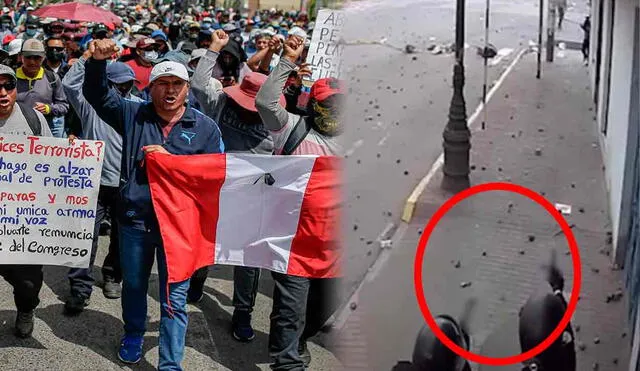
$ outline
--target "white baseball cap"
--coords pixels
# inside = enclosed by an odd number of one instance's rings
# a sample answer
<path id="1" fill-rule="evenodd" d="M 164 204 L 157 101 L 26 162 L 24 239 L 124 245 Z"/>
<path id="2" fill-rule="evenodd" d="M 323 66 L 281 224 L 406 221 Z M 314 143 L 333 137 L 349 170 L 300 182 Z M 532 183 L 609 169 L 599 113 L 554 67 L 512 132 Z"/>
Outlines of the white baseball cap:
<path id="1" fill-rule="evenodd" d="M 10 56 L 16 55 L 21 52 L 22 47 L 23 39 L 14 39 L 8 44 L 7 48 L 7 52 L 8 52 Z"/>
<path id="2" fill-rule="evenodd" d="M 149 81 L 150 83 L 161 77 L 174 76 L 179 78 L 189 83 L 189 76 L 188 72 L 186 68 L 183 64 L 171 61 L 166 61 L 158 64 L 154 66 L 151 72 Z"/>

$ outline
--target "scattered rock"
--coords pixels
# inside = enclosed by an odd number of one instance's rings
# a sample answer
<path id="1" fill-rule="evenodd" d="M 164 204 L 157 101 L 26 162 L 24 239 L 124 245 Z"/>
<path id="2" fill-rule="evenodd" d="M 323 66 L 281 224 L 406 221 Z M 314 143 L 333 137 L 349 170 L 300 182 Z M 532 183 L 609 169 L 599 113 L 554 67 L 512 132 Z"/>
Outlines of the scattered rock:
<path id="1" fill-rule="evenodd" d="M 353 227 L 353 230 L 356 231 L 357 231 L 359 227 L 356 223 Z"/>
<path id="2" fill-rule="evenodd" d="M 580 351 L 584 351 L 586 349 L 586 345 L 582 342 L 578 342 L 577 344 Z"/>
<path id="3" fill-rule="evenodd" d="M 398 164 L 400 164 L 401 160 L 399 159 L 397 159 L 396 162 Z"/>
<path id="4" fill-rule="evenodd" d="M 410 174 L 409 173 L 409 172 L 405 170 L 404 173 L 405 176 Z"/>
<path id="5" fill-rule="evenodd" d="M 498 172 L 502 172 L 502 168 L 500 167 L 497 168 Z"/>
<path id="6" fill-rule="evenodd" d="M 580 332 L 581 326 L 579 325 L 575 325 L 574 329 L 576 333 Z"/>
<path id="7" fill-rule="evenodd" d="M 457 269 L 461 267 L 461 263 L 459 260 L 454 263 L 454 268 L 456 268 Z"/>
<path id="8" fill-rule="evenodd" d="M 598 344 L 600 343 L 600 339 L 597 337 L 595 338 L 594 339 L 594 344 Z"/>
<path id="9" fill-rule="evenodd" d="M 529 242 L 534 242 L 535 240 L 535 236 L 533 235 L 529 235 L 528 238 Z"/>
<path id="10" fill-rule="evenodd" d="M 542 152 L 543 151 L 539 148 L 538 147 L 535 151 L 535 155 L 537 156 L 541 156 Z"/>
<path id="11" fill-rule="evenodd" d="M 461 288 L 466 288 L 470 286 L 471 286 L 471 282 L 461 282 L 460 285 Z"/>
<path id="12" fill-rule="evenodd" d="M 366 242 L 366 245 L 370 245 L 373 244 L 373 241 L 370 240 Z"/>
<path id="13" fill-rule="evenodd" d="M 599 364 L 596 362 L 595 362 L 592 367 L 593 371 L 598 371 L 599 369 Z"/>
<path id="14" fill-rule="evenodd" d="M 471 169 L 472 171 L 476 169 L 476 166 L 475 165 L 471 165 L 470 167 L 470 171 Z"/>
<path id="15" fill-rule="evenodd" d="M 614 365 L 617 365 L 618 363 L 618 359 L 616 358 L 615 357 L 612 361 Z"/>
<path id="16" fill-rule="evenodd" d="M 483 251 L 482 254 L 483 257 L 486 257 L 487 256 L 487 252 L 485 251 Z"/>
<path id="17" fill-rule="evenodd" d="M 607 296 L 606 301 L 607 303 L 614 302 L 619 302 L 622 298 L 624 294 L 622 290 L 620 289 L 617 290 L 617 291 Z"/>
<path id="18" fill-rule="evenodd" d="M 580 207 L 578 211 L 581 213 L 584 213 L 585 211 L 586 210 L 582 207 Z"/>
<path id="19" fill-rule="evenodd" d="M 597 268 L 593 268 L 592 267 L 591 271 L 597 274 L 601 271 Z"/>
<path id="20" fill-rule="evenodd" d="M 354 302 L 353 301 L 350 305 L 350 309 L 353 310 L 355 310 L 357 308 L 357 304 Z"/>
<path id="21" fill-rule="evenodd" d="M 520 250 L 519 253 L 521 255 L 525 255 L 525 250 Z"/>

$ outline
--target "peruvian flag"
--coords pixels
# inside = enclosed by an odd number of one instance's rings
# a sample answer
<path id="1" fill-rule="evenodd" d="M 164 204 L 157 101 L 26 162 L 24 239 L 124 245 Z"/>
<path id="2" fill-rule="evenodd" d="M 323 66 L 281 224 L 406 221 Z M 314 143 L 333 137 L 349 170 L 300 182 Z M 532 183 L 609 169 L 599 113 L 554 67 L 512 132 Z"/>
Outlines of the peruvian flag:
<path id="1" fill-rule="evenodd" d="M 281 273 L 312 278 L 330 278 L 339 276 L 339 247 L 340 225 L 339 214 L 341 200 L 339 158 L 326 156 L 280 156 L 245 154 L 174 155 L 153 153 L 145 157 L 153 204 L 159 223 L 167 261 L 168 281 L 172 283 L 188 279 L 198 268 L 214 264 L 236 265 L 262 268 Z"/>

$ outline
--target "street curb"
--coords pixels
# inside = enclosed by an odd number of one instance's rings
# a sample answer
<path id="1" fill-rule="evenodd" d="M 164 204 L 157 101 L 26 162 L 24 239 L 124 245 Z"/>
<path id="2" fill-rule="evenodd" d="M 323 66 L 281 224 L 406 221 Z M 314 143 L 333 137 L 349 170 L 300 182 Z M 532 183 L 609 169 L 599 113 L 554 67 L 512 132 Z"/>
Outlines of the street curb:
<path id="1" fill-rule="evenodd" d="M 428 173 L 421 180 L 406 200 L 401 220 L 406 223 L 410 223 L 413 217 L 416 205 L 418 200 L 434 176 L 444 164 L 444 154 L 443 151 L 432 165 Z M 523 48 L 518 53 L 487 94 L 486 104 L 488 103 L 510 73 L 524 55 L 532 50 L 531 48 Z M 468 121 L 468 126 L 471 128 L 480 114 L 483 110 L 485 103 L 480 103 Z"/>

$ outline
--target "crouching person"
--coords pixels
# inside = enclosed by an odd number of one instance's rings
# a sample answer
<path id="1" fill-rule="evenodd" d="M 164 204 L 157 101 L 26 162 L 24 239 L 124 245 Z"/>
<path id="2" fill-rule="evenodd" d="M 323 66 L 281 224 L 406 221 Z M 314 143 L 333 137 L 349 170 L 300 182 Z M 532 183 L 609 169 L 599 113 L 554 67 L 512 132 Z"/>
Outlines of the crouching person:
<path id="1" fill-rule="evenodd" d="M 214 121 L 185 103 L 189 88 L 189 77 L 185 66 L 174 62 L 162 62 L 153 67 L 150 77 L 151 102 L 134 102 L 125 98 L 109 87 L 106 70 L 107 62 L 119 50 L 112 40 L 94 40 L 89 48 L 91 56 L 85 64 L 84 96 L 103 121 L 112 127 L 122 136 L 121 201 L 117 216 L 120 229 L 120 251 L 122 275 L 122 314 L 125 332 L 118 353 L 119 359 L 126 363 L 138 363 L 142 356 L 143 337 L 146 330 L 148 283 L 155 256 L 158 260 L 159 294 L 161 305 L 161 316 L 159 333 L 159 370 L 181 370 L 187 325 L 186 303 L 189 280 L 168 285 L 166 259 L 157 218 L 154 214 L 144 159 L 146 154 L 155 152 L 182 155 L 220 153 L 224 150 L 220 132 Z"/>

